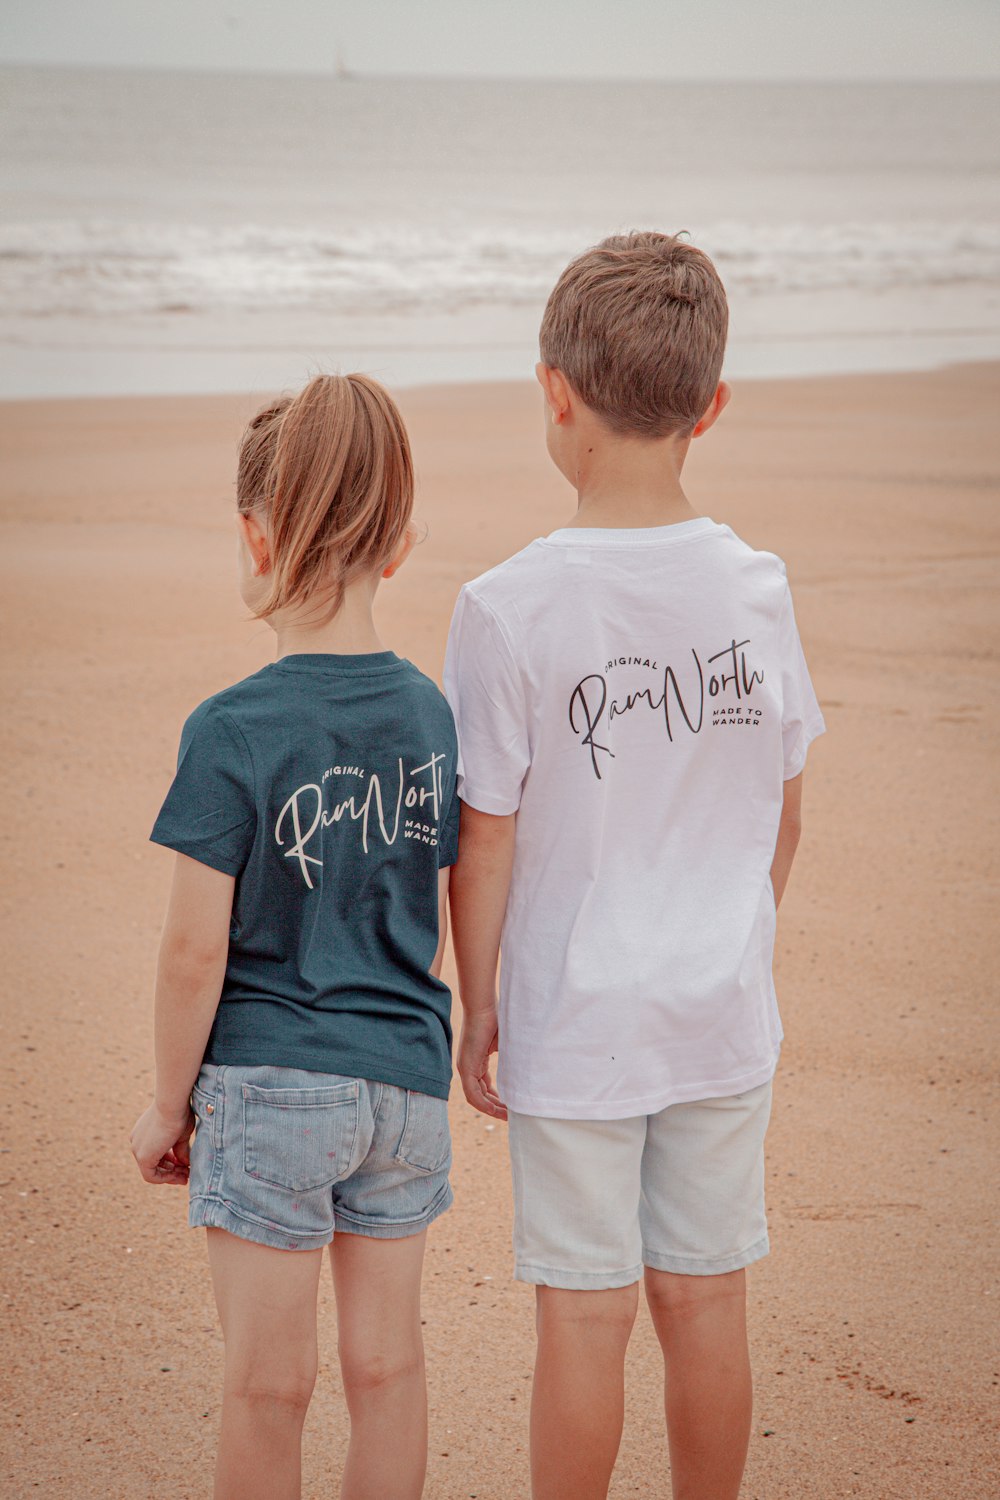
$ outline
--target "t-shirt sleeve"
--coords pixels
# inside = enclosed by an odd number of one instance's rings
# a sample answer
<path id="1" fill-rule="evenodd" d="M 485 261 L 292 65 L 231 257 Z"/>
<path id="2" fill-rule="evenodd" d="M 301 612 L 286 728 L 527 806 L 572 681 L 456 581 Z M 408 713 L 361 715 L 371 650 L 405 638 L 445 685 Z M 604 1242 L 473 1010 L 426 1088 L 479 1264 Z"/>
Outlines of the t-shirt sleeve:
<path id="1" fill-rule="evenodd" d="M 445 692 L 455 717 L 458 734 L 458 788 L 461 799 L 477 810 L 501 817 L 517 811 L 520 804 L 522 787 L 530 762 L 526 711 L 521 680 L 509 645 L 492 611 L 464 587 L 457 602 L 449 636 L 444 678 Z"/>
<path id="2" fill-rule="evenodd" d="M 460 818 L 460 802 L 457 786 L 453 788 L 449 806 L 442 823 L 438 849 L 438 864 L 441 869 L 454 865 L 457 861 Z"/>
<path id="3" fill-rule="evenodd" d="M 247 862 L 256 831 L 256 817 L 252 761 L 244 737 L 225 711 L 210 702 L 197 709 L 186 722 L 182 734 L 175 777 L 152 830 L 151 840 L 229 875 L 239 875 Z"/>
<path id="4" fill-rule="evenodd" d="M 778 622 L 778 643 L 782 674 L 782 733 L 785 781 L 800 775 L 804 767 L 809 744 L 825 731 L 825 725 L 810 678 L 796 624 L 790 590 L 786 582 Z"/>

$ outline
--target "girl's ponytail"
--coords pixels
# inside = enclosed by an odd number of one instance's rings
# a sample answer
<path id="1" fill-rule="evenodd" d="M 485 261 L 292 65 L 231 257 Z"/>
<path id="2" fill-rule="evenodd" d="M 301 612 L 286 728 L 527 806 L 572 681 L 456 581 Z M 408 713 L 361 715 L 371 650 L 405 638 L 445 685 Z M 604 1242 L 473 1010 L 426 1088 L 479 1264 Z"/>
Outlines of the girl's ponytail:
<path id="1" fill-rule="evenodd" d="M 355 578 L 389 564 L 403 539 L 412 511 L 414 483 L 409 442 L 400 414 L 384 388 L 364 375 L 317 376 L 295 397 L 281 399 L 259 412 L 249 425 L 241 447 L 237 484 L 238 510 L 259 515 L 266 521 L 271 550 L 271 594 L 257 614 L 263 619 L 283 608 L 315 600 L 324 620 L 332 617 L 340 606 L 345 586 Z"/>

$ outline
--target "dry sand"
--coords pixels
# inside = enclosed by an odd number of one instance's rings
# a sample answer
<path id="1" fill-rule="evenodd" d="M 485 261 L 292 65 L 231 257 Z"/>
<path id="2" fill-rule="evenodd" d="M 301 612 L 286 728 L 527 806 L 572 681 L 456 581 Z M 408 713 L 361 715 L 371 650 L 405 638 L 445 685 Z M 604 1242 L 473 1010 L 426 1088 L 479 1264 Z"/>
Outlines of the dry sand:
<path id="1" fill-rule="evenodd" d="M 768 1147 L 773 1254 L 751 1273 L 756 1412 L 744 1497 L 988 1500 L 1000 1482 L 991 1418 L 998 1399 L 996 1164 L 995 934 L 998 848 L 996 783 L 998 556 L 997 368 L 980 365 L 931 374 L 743 385 L 721 426 L 692 453 L 689 488 L 697 506 L 787 559 L 803 637 L 830 731 L 809 756 L 803 845 L 781 915 L 777 979 L 787 1033 Z M 235 440 L 249 403 L 238 398 L 18 403 L 0 408 L 3 495 L 5 884 L 2 1218 L 7 1324 L 3 1362 L 6 1497 L 202 1497 L 209 1491 L 222 1357 L 201 1236 L 185 1229 L 185 1195 L 141 1183 L 125 1138 L 151 1087 L 150 987 L 170 857 L 145 842 L 189 708 L 270 658 L 270 631 L 244 621 L 233 583 L 232 481 Z M 432 1423 L 428 1500 L 518 1500 L 524 1496 L 533 1294 L 510 1280 L 508 1177 L 503 1134 L 454 1098 L 456 1208 L 431 1230 L 425 1294 Z M 537 395 L 528 387 L 472 387 L 405 392 L 430 539 L 383 595 L 384 638 L 436 676 L 457 586 L 568 515 L 571 496 L 543 456 Z M 643 1318 L 629 1355 L 627 1431 L 611 1495 L 667 1495 L 655 1342 Z M 331 1294 L 323 1288 L 321 1377 L 306 1431 L 305 1496 L 334 1497 L 345 1438 Z"/>

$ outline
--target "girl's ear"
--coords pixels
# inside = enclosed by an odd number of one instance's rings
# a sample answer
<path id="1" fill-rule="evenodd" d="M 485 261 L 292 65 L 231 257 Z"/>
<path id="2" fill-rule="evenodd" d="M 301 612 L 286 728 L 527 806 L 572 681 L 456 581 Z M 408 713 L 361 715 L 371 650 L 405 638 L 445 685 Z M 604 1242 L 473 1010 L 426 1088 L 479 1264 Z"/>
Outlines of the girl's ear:
<path id="1" fill-rule="evenodd" d="M 264 576 L 270 571 L 270 551 L 266 529 L 257 516 L 252 513 L 238 512 L 236 517 L 238 532 L 251 560 L 253 576 Z"/>
<path id="2" fill-rule="evenodd" d="M 381 577 L 389 580 L 403 565 L 409 556 L 418 538 L 416 527 L 410 522 L 406 528 L 403 537 L 391 562 L 382 570 Z"/>

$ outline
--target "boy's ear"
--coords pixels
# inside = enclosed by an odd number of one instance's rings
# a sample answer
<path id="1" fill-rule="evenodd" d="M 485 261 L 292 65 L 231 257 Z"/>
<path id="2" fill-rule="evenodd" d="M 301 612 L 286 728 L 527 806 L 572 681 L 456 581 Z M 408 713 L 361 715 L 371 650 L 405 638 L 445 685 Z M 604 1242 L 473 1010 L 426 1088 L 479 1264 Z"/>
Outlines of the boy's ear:
<path id="1" fill-rule="evenodd" d="M 236 517 L 238 532 L 250 556 L 254 576 L 262 576 L 270 572 L 270 550 L 266 528 L 255 514 L 238 512 Z"/>
<path id="2" fill-rule="evenodd" d="M 720 382 L 714 394 L 711 402 L 706 412 L 693 429 L 692 437 L 699 437 L 713 425 L 730 401 L 731 395 L 731 388 L 724 382 Z"/>
<path id="3" fill-rule="evenodd" d="M 559 370 L 539 362 L 535 368 L 536 377 L 541 385 L 554 425 L 559 425 L 569 411 L 571 403 L 570 390 L 565 378 Z"/>
<path id="4" fill-rule="evenodd" d="M 417 528 L 411 523 L 407 525 L 402 539 L 392 560 L 382 571 L 381 575 L 382 579 L 390 579 L 403 566 L 413 549 L 418 539 Z"/>

